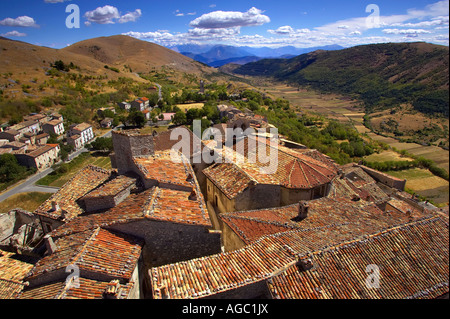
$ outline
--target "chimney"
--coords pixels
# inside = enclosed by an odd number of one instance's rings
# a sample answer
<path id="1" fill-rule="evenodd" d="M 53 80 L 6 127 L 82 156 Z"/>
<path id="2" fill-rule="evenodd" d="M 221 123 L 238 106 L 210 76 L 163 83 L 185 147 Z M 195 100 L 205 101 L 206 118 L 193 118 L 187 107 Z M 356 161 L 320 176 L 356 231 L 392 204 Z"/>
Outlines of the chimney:
<path id="1" fill-rule="evenodd" d="M 298 219 L 301 220 L 302 220 L 308 217 L 309 209 L 309 205 L 304 201 L 300 201 L 299 204 L 299 210 Z"/>
<path id="2" fill-rule="evenodd" d="M 164 286 L 160 288 L 160 292 L 161 292 L 162 299 L 169 299 L 168 290 L 166 286 Z"/>
<path id="3" fill-rule="evenodd" d="M 313 268 L 313 263 L 312 259 L 308 258 L 302 258 L 298 260 L 296 264 L 298 268 L 302 271 L 307 271 Z"/>
<path id="4" fill-rule="evenodd" d="M 51 203 L 52 207 L 52 211 L 55 212 L 56 212 L 60 211 L 60 207 L 58 203 L 56 201 L 52 201 Z"/>
<path id="5" fill-rule="evenodd" d="M 52 238 L 50 235 L 51 234 L 48 234 L 44 236 L 44 239 L 48 254 L 50 255 L 54 253 L 57 249 L 57 247 Z"/>
<path id="6" fill-rule="evenodd" d="M 103 294 L 104 299 L 118 299 L 119 295 L 120 297 L 121 290 L 121 286 L 119 280 L 116 279 L 109 282 L 104 291 Z"/>
<path id="7" fill-rule="evenodd" d="M 195 190 L 193 189 L 191 193 L 192 194 L 190 194 L 188 199 L 194 201 L 198 200 L 197 199 L 197 194 Z"/>

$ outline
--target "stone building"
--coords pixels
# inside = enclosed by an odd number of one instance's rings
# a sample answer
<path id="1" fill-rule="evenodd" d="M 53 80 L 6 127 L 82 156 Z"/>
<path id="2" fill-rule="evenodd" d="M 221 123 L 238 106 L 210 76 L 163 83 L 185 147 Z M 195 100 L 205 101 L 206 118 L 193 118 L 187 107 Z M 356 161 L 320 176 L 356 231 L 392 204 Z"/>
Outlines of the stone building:
<path id="1" fill-rule="evenodd" d="M 213 204 L 220 213 L 283 206 L 299 202 L 301 200 L 310 200 L 326 196 L 330 191 L 332 182 L 337 175 L 338 171 L 337 166 L 323 155 L 313 159 L 311 152 L 307 153 L 296 152 L 268 142 L 263 139 L 258 139 L 258 143 L 263 143 L 263 149 L 271 156 L 270 161 L 275 166 L 273 172 L 266 173 L 262 170 L 272 165 L 268 162 L 264 163 L 259 159 L 257 143 L 252 146 L 250 142 L 251 138 L 247 138 L 235 145 L 233 150 L 227 149 L 223 154 L 223 158 L 229 158 L 229 161 L 222 160 L 202 171 L 207 178 L 207 200 Z M 236 160 L 232 160 L 233 156 Z"/>
<path id="2" fill-rule="evenodd" d="M 19 164 L 30 168 L 34 168 L 40 170 L 50 167 L 54 164 L 59 160 L 60 147 L 59 144 L 47 144 L 36 149 L 30 152 L 22 153 L 18 153 L 14 154 L 17 159 Z"/>
<path id="3" fill-rule="evenodd" d="M 94 137 L 93 129 L 91 125 L 86 123 L 83 123 L 79 124 L 74 124 L 70 126 L 68 133 L 68 137 L 71 137 L 76 135 L 80 135 L 82 140 L 82 144 L 84 145 L 90 142 Z"/>
<path id="4" fill-rule="evenodd" d="M 193 169 L 188 160 L 180 153 L 170 156 L 170 151 L 155 151 L 145 156 L 140 152 L 140 156 L 133 156 L 122 163 L 119 155 L 121 172 L 108 171 L 91 166 L 85 168 L 35 211 L 47 239 L 46 256 L 37 263 L 31 274 L 26 279 L 30 284 L 19 297 L 24 298 L 37 297 L 39 293 L 47 295 L 50 291 L 52 297 L 63 298 L 77 298 L 85 294 L 87 298 L 103 298 L 105 286 L 117 279 L 124 292 L 115 298 L 140 298 L 151 295 L 148 275 L 148 270 L 152 267 L 218 253 L 221 249 L 221 233 L 213 229 L 208 210 Z M 74 259 L 68 258 L 61 262 L 59 255 L 67 255 L 69 249 L 68 242 L 73 242 L 71 249 L 80 252 L 80 262 L 85 268 L 80 279 L 81 286 L 77 288 L 62 282 L 65 269 L 74 263 Z M 115 251 L 114 242 L 126 240 L 136 253 L 126 266 L 117 261 L 115 256 L 127 254 Z M 95 251 L 95 242 L 100 235 L 99 244 L 105 252 Z M 90 263 L 82 264 L 88 258 L 96 261 L 94 266 Z M 124 266 L 127 270 L 126 276 L 119 276 Z M 110 246 L 103 238 L 114 238 Z M 55 286 L 59 290 L 56 295 L 52 292 Z M 178 160 L 172 162 L 174 156 L 178 156 Z M 119 134 L 119 143 L 124 135 Z M 115 144 L 116 152 L 120 147 Z M 131 166 L 123 166 L 127 162 Z"/>
<path id="5" fill-rule="evenodd" d="M 43 124 L 42 129 L 45 133 L 52 134 L 59 136 L 63 134 L 64 134 L 64 125 L 62 120 L 59 120 L 55 119 Z"/>

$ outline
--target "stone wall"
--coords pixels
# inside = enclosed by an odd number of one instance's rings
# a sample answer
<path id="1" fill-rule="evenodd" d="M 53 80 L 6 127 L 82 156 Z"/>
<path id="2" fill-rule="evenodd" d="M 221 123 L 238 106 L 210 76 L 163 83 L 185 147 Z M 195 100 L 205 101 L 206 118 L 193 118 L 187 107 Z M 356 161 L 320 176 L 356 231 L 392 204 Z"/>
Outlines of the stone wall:
<path id="1" fill-rule="evenodd" d="M 378 171 L 362 165 L 359 165 L 363 170 L 378 182 L 401 191 L 404 191 L 406 183 L 406 180 L 397 178 Z"/>
<path id="2" fill-rule="evenodd" d="M 109 228 L 145 239 L 145 245 L 143 251 L 143 262 L 147 268 L 183 261 L 219 253 L 221 252 L 221 239 L 220 233 L 210 231 L 207 227 L 196 225 L 179 224 L 171 222 L 147 220 L 112 226 Z"/>
<path id="3" fill-rule="evenodd" d="M 133 157 L 138 156 L 149 156 L 154 155 L 154 139 L 152 135 L 147 135 L 129 134 L 118 132 L 113 132 L 112 136 L 114 149 L 114 165 L 118 170 L 119 174 L 124 174 L 129 171 L 135 166 L 133 162 Z"/>
<path id="4" fill-rule="evenodd" d="M 225 223 L 221 223 L 223 224 L 222 233 L 222 239 L 225 251 L 227 252 L 230 251 L 238 250 L 244 247 L 245 245 L 244 241 Z"/>

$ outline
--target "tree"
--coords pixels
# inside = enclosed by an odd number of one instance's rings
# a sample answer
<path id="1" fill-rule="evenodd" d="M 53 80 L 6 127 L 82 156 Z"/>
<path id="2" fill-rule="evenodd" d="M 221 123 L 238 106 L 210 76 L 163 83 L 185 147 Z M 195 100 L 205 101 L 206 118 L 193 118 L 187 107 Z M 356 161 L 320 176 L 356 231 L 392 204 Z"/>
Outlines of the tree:
<path id="1" fill-rule="evenodd" d="M 145 116 L 142 112 L 138 111 L 132 111 L 129 115 L 127 119 L 127 121 L 140 128 L 144 127 L 146 122 L 146 120 Z"/>
<path id="2" fill-rule="evenodd" d="M 176 125 L 183 125 L 187 123 L 187 119 L 186 114 L 182 111 L 177 111 L 173 118 L 173 123 Z"/>
<path id="3" fill-rule="evenodd" d="M 108 138 L 100 137 L 91 143 L 91 145 L 94 150 L 103 151 L 113 151 L 113 145 L 112 138 Z"/>
<path id="4" fill-rule="evenodd" d="M 0 156 L 0 182 L 6 183 L 23 178 L 27 171 L 26 167 L 19 165 L 19 164 L 15 156 L 7 153 Z"/>

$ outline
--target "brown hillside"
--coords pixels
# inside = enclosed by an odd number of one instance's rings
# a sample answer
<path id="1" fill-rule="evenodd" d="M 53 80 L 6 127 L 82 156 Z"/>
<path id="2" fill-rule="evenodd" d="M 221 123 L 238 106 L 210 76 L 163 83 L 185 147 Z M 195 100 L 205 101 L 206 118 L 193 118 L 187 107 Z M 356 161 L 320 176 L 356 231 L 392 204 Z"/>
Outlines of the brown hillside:
<path id="1" fill-rule="evenodd" d="M 23 42 L 0 38 L 0 69 L 1 74 L 11 73 L 10 78 L 14 80 L 19 80 L 23 83 L 29 83 L 31 79 L 37 79 L 39 81 L 46 78 L 45 73 L 50 68 L 50 64 L 58 60 L 62 60 L 67 64 L 71 62 L 80 68 L 80 72 L 86 75 L 98 76 L 102 75 L 106 75 L 111 79 L 115 79 L 125 74 L 118 74 L 110 70 L 104 68 L 105 64 L 92 58 L 67 51 L 37 46 Z M 136 81 L 140 79 L 131 73 L 125 76 L 133 77 Z"/>
<path id="2" fill-rule="evenodd" d="M 140 72 L 145 73 L 150 71 L 154 68 L 158 69 L 163 66 L 182 72 L 198 74 L 215 72 L 214 70 L 176 52 L 150 42 L 139 40 L 128 36 L 118 35 L 117 36 L 103 37 L 91 39 L 79 42 L 61 50 L 61 51 L 80 55 L 92 58 L 104 64 L 115 66 L 120 66 L 127 65 L 135 72 Z"/>

